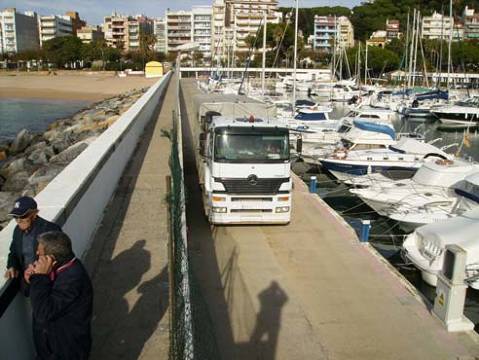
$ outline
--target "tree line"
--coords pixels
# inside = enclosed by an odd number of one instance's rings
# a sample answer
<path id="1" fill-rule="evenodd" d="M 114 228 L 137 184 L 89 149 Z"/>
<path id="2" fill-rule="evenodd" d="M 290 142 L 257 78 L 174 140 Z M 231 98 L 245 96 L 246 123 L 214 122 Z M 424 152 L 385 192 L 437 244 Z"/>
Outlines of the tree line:
<path id="1" fill-rule="evenodd" d="M 140 45 L 138 50 L 124 52 L 117 48 L 108 45 L 104 39 L 97 40 L 90 43 L 84 43 L 78 38 L 74 36 L 57 37 L 42 43 L 42 48 L 35 50 L 30 50 L 18 53 L 10 54 L 2 54 L 1 59 L 16 63 L 20 62 L 33 61 L 39 66 L 43 68 L 91 68 L 97 70 L 122 70 L 126 68 L 130 68 L 134 70 L 143 70 L 146 62 L 154 60 L 159 61 L 167 60 L 165 54 L 154 51 L 154 44 L 156 40 L 153 35 L 145 34 L 140 34 Z"/>

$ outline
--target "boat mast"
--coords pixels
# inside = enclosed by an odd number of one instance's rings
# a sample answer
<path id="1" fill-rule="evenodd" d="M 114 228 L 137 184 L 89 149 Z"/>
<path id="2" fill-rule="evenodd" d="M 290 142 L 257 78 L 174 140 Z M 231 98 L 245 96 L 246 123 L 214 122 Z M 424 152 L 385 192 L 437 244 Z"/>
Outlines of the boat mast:
<path id="1" fill-rule="evenodd" d="M 417 54 L 419 38 L 420 18 L 420 13 L 421 12 L 417 11 L 416 24 L 415 34 L 414 43 L 414 51 L 413 64 L 412 81 L 412 85 L 414 88 L 416 79 L 417 61 Z"/>
<path id="2" fill-rule="evenodd" d="M 295 12 L 295 30 L 294 51 L 294 58 L 293 63 L 294 61 L 293 80 L 293 107 L 292 105 L 293 112 L 293 116 L 295 112 L 296 100 L 296 91 L 297 69 L 297 45 L 298 23 L 298 4 L 299 0 L 294 0 L 296 1 Z"/>
<path id="3" fill-rule="evenodd" d="M 265 93 L 265 79 L 266 59 L 266 45 L 267 25 L 267 12 L 265 9 L 264 13 L 264 17 L 263 21 L 264 25 L 263 30 L 263 44 L 262 65 L 262 94 L 264 97 Z"/>
<path id="4" fill-rule="evenodd" d="M 364 78 L 365 76 L 364 84 L 367 85 L 368 67 L 368 43 L 366 39 L 365 46 L 365 63 Z"/>
<path id="5" fill-rule="evenodd" d="M 358 84 L 358 88 L 360 88 L 361 84 L 361 78 L 360 80 L 361 74 L 361 43 L 359 42 L 358 41 L 357 59 L 357 68 L 356 73 Z"/>
<path id="6" fill-rule="evenodd" d="M 409 43 L 409 39 L 410 35 L 409 32 L 410 14 L 410 10 L 408 9 L 407 21 L 407 25 L 406 38 L 405 45 L 404 62 L 405 60 L 404 67 L 404 73 L 405 75 L 408 69 L 408 61 L 409 59 L 407 53 L 408 55 Z M 406 78 L 405 77 L 403 84 L 403 88 L 406 83 Z"/>
<path id="7" fill-rule="evenodd" d="M 452 0 L 450 0 L 450 32 L 449 36 L 448 53 L 448 67 L 447 84 L 447 88 L 449 91 L 450 83 L 450 76 L 452 68 L 452 59 L 451 48 L 453 36 L 454 26 L 453 27 L 454 23 L 452 12 Z"/>
<path id="8" fill-rule="evenodd" d="M 411 38 L 410 57 L 409 61 L 408 78 L 408 82 L 407 86 L 408 88 L 411 87 L 411 83 L 412 67 L 413 63 L 414 47 L 415 30 L 416 22 L 416 9 L 414 9 L 413 19 L 412 34 Z"/>

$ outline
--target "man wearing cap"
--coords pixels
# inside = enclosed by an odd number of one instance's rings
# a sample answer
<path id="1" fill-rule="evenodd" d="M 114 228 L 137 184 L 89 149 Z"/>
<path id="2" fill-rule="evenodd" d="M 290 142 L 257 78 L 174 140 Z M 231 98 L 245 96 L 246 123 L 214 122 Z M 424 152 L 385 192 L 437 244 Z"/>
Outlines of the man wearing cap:
<path id="1" fill-rule="evenodd" d="M 37 238 L 43 233 L 50 231 L 62 231 L 59 226 L 38 216 L 38 210 L 36 201 L 32 198 L 24 195 L 16 200 L 13 208 L 9 214 L 16 220 L 17 224 L 14 230 L 13 237 L 10 247 L 7 264 L 7 270 L 5 274 L 5 278 L 16 278 L 26 270 L 29 265 L 35 262 L 38 244 Z"/>

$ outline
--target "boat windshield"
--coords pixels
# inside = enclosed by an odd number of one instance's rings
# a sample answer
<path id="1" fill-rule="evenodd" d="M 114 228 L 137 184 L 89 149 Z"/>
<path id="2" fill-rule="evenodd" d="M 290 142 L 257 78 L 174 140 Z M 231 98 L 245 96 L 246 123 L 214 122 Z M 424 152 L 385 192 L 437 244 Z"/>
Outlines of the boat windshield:
<path id="1" fill-rule="evenodd" d="M 248 128 L 221 128 L 215 130 L 214 153 L 214 159 L 216 162 L 233 163 L 266 163 L 285 162 L 289 161 L 290 155 L 288 130 L 284 129 L 270 128 Z"/>
<path id="2" fill-rule="evenodd" d="M 471 107 L 479 107 L 479 97 L 475 96 L 465 100 L 457 102 L 456 105 L 460 106 Z"/>
<path id="3" fill-rule="evenodd" d="M 458 182 L 458 184 L 454 187 L 455 192 L 460 195 L 465 197 L 478 203 L 479 203 L 479 185 L 469 181 L 465 180 Z"/>
<path id="4" fill-rule="evenodd" d="M 350 131 L 352 127 L 351 126 L 350 124 L 342 124 L 337 131 L 339 133 L 346 133 Z"/>

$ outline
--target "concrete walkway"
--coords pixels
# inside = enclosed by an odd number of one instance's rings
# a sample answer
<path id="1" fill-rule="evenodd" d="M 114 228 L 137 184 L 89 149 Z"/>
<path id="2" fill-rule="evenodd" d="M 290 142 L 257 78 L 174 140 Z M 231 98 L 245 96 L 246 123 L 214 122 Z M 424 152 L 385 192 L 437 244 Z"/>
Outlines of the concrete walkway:
<path id="1" fill-rule="evenodd" d="M 200 214 L 202 208 L 194 162 L 190 159 L 185 162 L 187 193 L 187 215 L 190 235 L 189 240 L 193 266 L 212 316 L 219 348 L 223 359 L 379 359 L 430 360 L 445 359 L 473 359 L 479 356 L 479 346 L 476 333 L 448 334 L 431 314 L 426 306 L 402 278 L 365 245 L 360 244 L 351 228 L 316 195 L 312 195 L 299 179 L 295 178 L 292 223 L 287 226 L 223 226 L 211 227 Z M 182 79 L 185 118 L 183 122 L 186 133 L 185 144 L 197 135 L 195 113 L 190 100 L 197 91 L 191 81 Z M 186 146 L 185 155 L 191 157 L 195 152 L 191 144 Z"/>
<path id="2" fill-rule="evenodd" d="M 170 141 L 162 135 L 161 130 L 171 130 L 172 112 L 176 105 L 176 77 L 172 77 L 158 117 L 147 128 L 138 148 L 123 175 L 120 185 L 107 209 L 101 226 L 98 230 L 87 258 L 86 264 L 92 275 L 94 290 L 93 349 L 91 359 L 105 360 L 112 359 L 167 359 L 169 344 L 168 292 L 167 251 L 168 232 L 166 194 L 166 177 L 169 173 L 168 161 L 170 152 Z"/>

